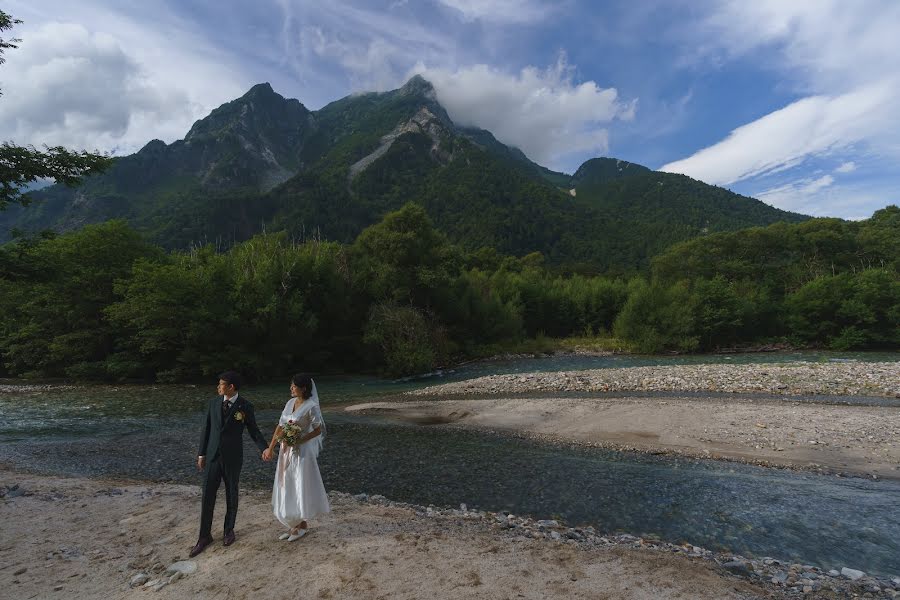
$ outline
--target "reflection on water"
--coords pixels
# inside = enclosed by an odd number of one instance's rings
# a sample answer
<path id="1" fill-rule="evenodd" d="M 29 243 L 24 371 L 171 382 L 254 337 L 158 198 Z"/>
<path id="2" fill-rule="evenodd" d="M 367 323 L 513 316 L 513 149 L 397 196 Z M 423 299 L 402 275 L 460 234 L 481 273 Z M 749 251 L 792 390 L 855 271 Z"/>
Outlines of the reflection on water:
<path id="1" fill-rule="evenodd" d="M 555 446 L 441 427 L 419 427 L 330 412 L 335 405 L 387 397 L 424 385 L 492 373 L 612 367 L 698 361 L 703 357 L 653 358 L 631 357 L 553 357 L 542 359 L 478 363 L 445 375 L 410 381 L 388 382 L 365 378 L 316 378 L 329 424 L 329 436 L 320 463 L 327 487 L 355 493 L 364 491 L 418 504 L 459 505 L 563 519 L 570 524 L 592 524 L 604 531 L 624 531 L 749 555 L 767 555 L 828 568 L 847 566 L 882 575 L 900 575 L 900 484 L 778 471 L 728 463 L 631 455 L 575 447 Z M 200 483 L 194 465 L 201 410 L 215 392 L 213 386 L 86 386 L 53 392 L 0 394 L 0 462 L 41 472 Z M 258 408 L 263 435 L 269 436 L 288 394 L 286 384 L 248 387 L 246 394 Z M 265 489 L 271 485 L 274 467 L 257 459 L 257 450 L 248 441 L 242 484 Z M 716 356 L 717 362 L 760 362 L 846 359 L 854 356 L 797 354 Z M 868 355 L 856 359 L 888 360 L 887 355 Z"/>

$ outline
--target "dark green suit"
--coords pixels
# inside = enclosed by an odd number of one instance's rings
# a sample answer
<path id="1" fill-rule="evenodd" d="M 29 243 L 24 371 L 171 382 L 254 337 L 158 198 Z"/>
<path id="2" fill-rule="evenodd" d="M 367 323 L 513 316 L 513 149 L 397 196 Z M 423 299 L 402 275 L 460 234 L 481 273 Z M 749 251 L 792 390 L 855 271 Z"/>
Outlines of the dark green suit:
<path id="1" fill-rule="evenodd" d="M 211 528 L 217 492 L 221 481 L 225 482 L 226 498 L 226 510 L 224 532 L 234 529 L 238 505 L 239 478 L 243 460 L 243 434 L 245 427 L 261 452 L 269 446 L 257 427 L 253 405 L 239 394 L 227 413 L 223 414 L 223 397 L 218 396 L 209 401 L 204 421 L 204 425 L 198 455 L 207 457 L 204 471 L 200 537 L 211 537 Z"/>

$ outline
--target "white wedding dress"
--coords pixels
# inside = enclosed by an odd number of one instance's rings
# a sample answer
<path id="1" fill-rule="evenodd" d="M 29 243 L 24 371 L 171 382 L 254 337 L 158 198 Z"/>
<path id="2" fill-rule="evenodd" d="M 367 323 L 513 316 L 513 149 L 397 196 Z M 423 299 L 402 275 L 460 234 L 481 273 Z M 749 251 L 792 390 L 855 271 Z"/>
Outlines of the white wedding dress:
<path id="1" fill-rule="evenodd" d="M 286 527 L 291 528 L 297 527 L 304 521 L 329 512 L 330 507 L 317 462 L 317 456 L 322 444 L 325 428 L 314 383 L 312 397 L 299 403 L 294 411 L 296 399 L 292 398 L 288 401 L 279 420 L 281 427 L 291 419 L 300 426 L 305 435 L 318 427 L 322 427 L 322 434 L 298 446 L 292 447 L 282 443 L 278 459 L 273 487 L 272 502 L 275 517 Z"/>

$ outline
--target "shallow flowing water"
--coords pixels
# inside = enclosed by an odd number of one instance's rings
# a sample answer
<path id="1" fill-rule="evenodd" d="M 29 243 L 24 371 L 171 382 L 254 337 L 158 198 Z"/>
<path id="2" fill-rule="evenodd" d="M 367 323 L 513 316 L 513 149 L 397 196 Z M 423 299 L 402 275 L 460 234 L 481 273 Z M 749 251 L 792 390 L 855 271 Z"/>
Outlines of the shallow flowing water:
<path id="1" fill-rule="evenodd" d="M 621 531 L 753 556 L 770 556 L 829 568 L 852 567 L 880 575 L 900 574 L 900 482 L 816 475 L 712 461 L 655 457 L 533 442 L 446 427 L 417 426 L 330 411 L 337 404 L 395 396 L 400 392 L 436 382 L 491 373 L 601 368 L 599 362 L 612 367 L 673 363 L 677 360 L 629 358 L 625 365 L 615 357 L 553 357 L 548 359 L 500 361 L 487 368 L 483 362 L 440 376 L 400 382 L 388 382 L 362 378 L 317 379 L 330 432 L 320 462 L 327 488 L 363 492 L 420 504 L 457 505 L 561 519 L 571 525 L 591 524 L 603 531 Z M 199 483 L 194 465 L 201 410 L 213 389 L 190 386 L 85 386 L 67 390 L 0 394 L 0 462 L 39 472 Z M 285 385 L 251 387 L 244 393 L 256 403 L 264 435 L 268 438 L 287 395 Z M 272 483 L 273 463 L 262 463 L 248 441 L 242 484 L 266 489 Z M 774 362 L 773 355 L 756 356 L 756 362 Z M 824 360 L 860 357 L 825 355 Z M 808 354 L 783 360 L 812 360 Z M 750 363 L 745 354 L 732 358 Z"/>

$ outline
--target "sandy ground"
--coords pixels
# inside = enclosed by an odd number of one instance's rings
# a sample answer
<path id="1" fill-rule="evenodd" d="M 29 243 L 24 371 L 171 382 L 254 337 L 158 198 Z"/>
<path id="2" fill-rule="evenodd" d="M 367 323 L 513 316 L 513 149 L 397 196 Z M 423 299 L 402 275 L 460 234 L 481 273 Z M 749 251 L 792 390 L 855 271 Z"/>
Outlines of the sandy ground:
<path id="1" fill-rule="evenodd" d="M 197 571 L 154 592 L 144 587 L 130 588 L 128 583 L 137 572 L 161 571 L 176 560 L 185 560 L 195 540 L 199 511 L 199 491 L 193 487 L 37 476 L 0 470 L 3 486 L 17 484 L 22 495 L 0 499 L 0 596 L 11 598 L 199 598 L 208 599 L 367 598 L 401 599 L 406 598 L 535 598 L 648 599 L 703 598 L 737 599 L 782 597 L 777 589 L 750 584 L 703 560 L 659 551 L 622 548 L 584 548 L 552 541 L 517 538 L 493 530 L 481 522 L 455 518 L 427 518 L 408 508 L 361 503 L 344 494 L 334 495 L 332 514 L 315 523 L 311 534 L 295 543 L 279 542 L 267 494 L 242 493 L 235 545 L 225 548 L 217 541 L 196 559 Z"/>
<path id="2" fill-rule="evenodd" d="M 748 397 L 707 398 L 612 395 L 594 398 L 557 398 L 535 399 L 509 398 L 441 400 L 418 400 L 356 404 L 344 410 L 380 414 L 423 424 L 454 423 L 461 426 L 510 432 L 595 446 L 655 453 L 671 453 L 694 457 L 726 459 L 772 466 L 783 466 L 900 479 L 900 409 L 891 407 L 854 406 L 810 403 Z"/>

